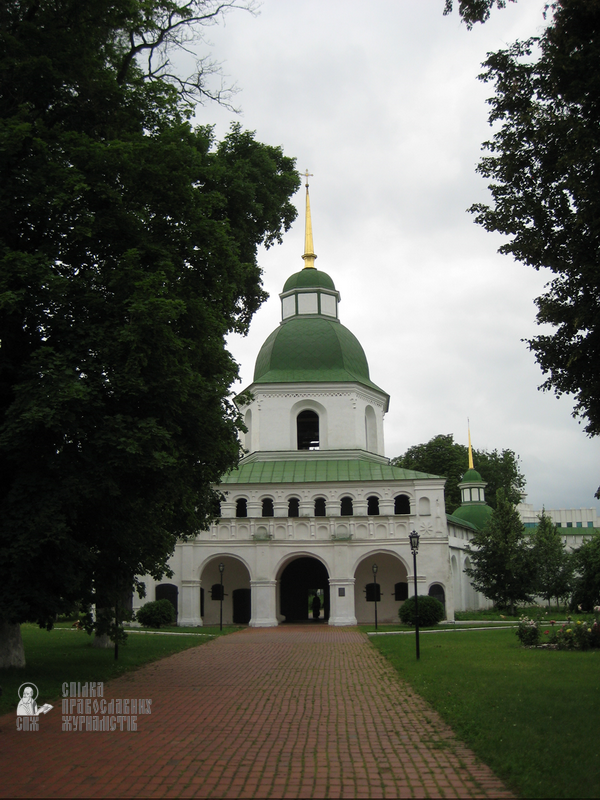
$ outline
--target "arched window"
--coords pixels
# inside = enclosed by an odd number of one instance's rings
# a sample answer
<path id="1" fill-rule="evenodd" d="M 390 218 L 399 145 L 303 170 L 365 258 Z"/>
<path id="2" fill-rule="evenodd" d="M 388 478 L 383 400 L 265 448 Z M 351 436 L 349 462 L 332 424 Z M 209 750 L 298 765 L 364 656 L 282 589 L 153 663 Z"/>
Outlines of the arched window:
<path id="1" fill-rule="evenodd" d="M 273 500 L 270 498 L 264 498 L 262 501 L 262 517 L 274 517 L 274 509 Z"/>
<path id="2" fill-rule="evenodd" d="M 314 450 L 319 449 L 319 417 L 317 413 L 311 410 L 306 410 L 299 413 L 297 419 L 297 446 L 299 450 Z"/>
<path id="3" fill-rule="evenodd" d="M 394 500 L 394 514 L 397 515 L 410 514 L 410 498 L 406 495 L 397 495 Z"/>
<path id="4" fill-rule="evenodd" d="M 247 517 L 247 500 L 244 498 L 238 498 L 236 501 L 236 517 L 240 518 L 243 517 Z"/>
<path id="5" fill-rule="evenodd" d="M 428 497 L 421 497 L 419 500 L 419 514 L 424 516 L 425 515 L 430 515 L 431 511 L 430 510 L 430 501 Z"/>
<path id="6" fill-rule="evenodd" d="M 353 516 L 353 502 L 351 497 L 345 496 L 341 500 L 340 512 L 341 516 Z"/>
<path id="7" fill-rule="evenodd" d="M 377 452 L 377 426 L 375 414 L 373 407 L 369 405 L 365 410 L 365 429 L 366 449 L 370 452 Z"/>
<path id="8" fill-rule="evenodd" d="M 379 515 L 379 498 L 375 496 L 369 496 L 367 499 L 367 515 Z"/>
<path id="9" fill-rule="evenodd" d="M 290 498 L 288 502 L 288 517 L 299 517 L 299 498 Z"/>
<path id="10" fill-rule="evenodd" d="M 314 504 L 314 516 L 317 517 L 317 516 L 322 517 L 326 516 L 326 499 L 322 497 L 315 499 Z"/>
<path id="11" fill-rule="evenodd" d="M 244 421 L 247 431 L 245 434 L 245 446 L 246 450 L 250 451 L 252 446 L 252 412 L 249 408 L 245 415 Z"/>

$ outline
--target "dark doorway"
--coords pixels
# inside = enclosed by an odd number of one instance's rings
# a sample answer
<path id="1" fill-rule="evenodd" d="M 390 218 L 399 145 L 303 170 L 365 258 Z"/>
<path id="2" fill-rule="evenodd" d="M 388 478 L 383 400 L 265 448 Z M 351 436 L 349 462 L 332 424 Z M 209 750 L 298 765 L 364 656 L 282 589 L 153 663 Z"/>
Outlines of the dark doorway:
<path id="1" fill-rule="evenodd" d="M 233 624 L 246 624 L 250 622 L 251 614 L 251 590 L 247 588 L 234 589 L 232 593 L 233 609 Z"/>
<path id="2" fill-rule="evenodd" d="M 160 584 L 155 587 L 155 600 L 159 600 L 166 599 L 170 601 L 174 608 L 175 612 L 175 625 L 177 625 L 178 607 L 178 588 L 176 585 L 168 584 Z"/>
<path id="3" fill-rule="evenodd" d="M 428 592 L 429 596 L 434 598 L 438 600 L 442 604 L 444 608 L 444 614 L 446 614 L 445 597 L 445 592 L 443 588 L 440 584 L 432 584 Z"/>
<path id="4" fill-rule="evenodd" d="M 328 620 L 330 604 L 328 572 L 324 565 L 316 559 L 308 557 L 302 557 L 294 560 L 283 570 L 280 583 L 281 612 L 285 617 L 286 622 L 309 620 L 309 595 L 314 594 L 315 590 L 323 589 L 323 607 L 320 614 L 320 619 Z"/>

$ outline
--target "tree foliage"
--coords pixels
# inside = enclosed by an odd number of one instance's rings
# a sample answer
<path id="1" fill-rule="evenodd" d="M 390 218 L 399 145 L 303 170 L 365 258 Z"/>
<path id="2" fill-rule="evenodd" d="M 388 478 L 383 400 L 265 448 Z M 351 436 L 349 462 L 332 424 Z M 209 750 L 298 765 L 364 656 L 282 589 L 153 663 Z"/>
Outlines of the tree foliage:
<path id="1" fill-rule="evenodd" d="M 512 238 L 499 249 L 537 270 L 547 268 L 553 275 L 546 292 L 537 299 L 537 322 L 555 329 L 527 341 L 546 377 L 541 389 L 574 395 L 576 401 L 574 415 L 586 420 L 585 430 L 591 437 L 600 434 L 600 291 L 600 72 L 600 2 L 596 0 L 562 0 L 551 4 L 552 17 L 543 34 L 489 55 L 481 80 L 495 83 L 495 96 L 490 99 L 490 122 L 496 130 L 492 140 L 483 144 L 490 154 L 482 159 L 477 170 L 491 181 L 492 205 L 477 204 L 472 207 L 477 222 L 490 231 L 498 231 Z"/>
<path id="2" fill-rule="evenodd" d="M 460 16 L 470 30 L 476 22 L 483 23 L 489 19 L 492 8 L 495 6 L 500 9 L 506 7 L 506 0 L 458 0 L 458 8 Z M 445 0 L 444 15 L 452 13 L 454 4 L 452 0 Z M 516 2 L 516 0 L 508 0 L 510 2 Z"/>
<path id="3" fill-rule="evenodd" d="M 575 575 L 573 585 L 572 605 L 574 609 L 580 607 L 585 611 L 591 611 L 600 606 L 600 536 L 597 535 L 585 542 L 572 554 L 573 564 Z"/>
<path id="4" fill-rule="evenodd" d="M 468 448 L 464 445 L 454 442 L 452 434 L 444 435 L 439 434 L 433 437 L 429 442 L 411 447 L 402 455 L 391 460 L 393 464 L 404 468 L 446 477 L 445 493 L 446 511 L 452 514 L 461 504 L 461 496 L 458 486 L 468 466 Z M 474 466 L 488 484 L 485 490 L 486 502 L 494 509 L 496 505 L 496 491 L 502 487 L 516 504 L 519 500 L 519 492 L 525 487 L 525 479 L 520 470 L 519 457 L 511 450 L 505 449 L 500 451 L 473 450 Z"/>
<path id="5" fill-rule="evenodd" d="M 497 491 L 497 505 L 485 528 L 474 535 L 467 548 L 473 566 L 465 567 L 465 572 L 470 579 L 475 590 L 481 592 L 496 605 L 502 608 L 509 608 L 514 615 L 517 602 L 532 602 L 535 589 L 535 564 L 531 547 L 523 525 L 516 509 L 503 489 Z"/>
<path id="6" fill-rule="evenodd" d="M 532 549 L 532 555 L 535 565 L 535 594 L 545 599 L 549 605 L 552 598 L 560 599 L 566 597 L 571 592 L 572 564 L 560 534 L 552 519 L 543 510 L 538 523 L 531 537 Z"/>
<path id="7" fill-rule="evenodd" d="M 245 332 L 253 313 L 264 299 L 256 248 L 278 241 L 296 214 L 289 200 L 300 184 L 293 160 L 234 125 L 222 142 L 216 142 L 210 127 L 193 128 L 189 122 L 188 95 L 171 76 L 161 48 L 185 39 L 188 24 L 208 8 L 213 15 L 235 3 L 108 0 L 8 0 L 0 10 L 0 445 L 0 615 L 11 624 L 30 619 L 47 626 L 75 601 L 93 602 L 106 609 L 144 573 L 160 579 L 178 538 L 192 535 L 214 518 L 220 498 L 211 485 L 238 462 L 240 418 L 228 390 L 239 370 L 223 343 L 228 331 Z M 140 67 L 137 58 L 145 41 L 150 62 Z"/>

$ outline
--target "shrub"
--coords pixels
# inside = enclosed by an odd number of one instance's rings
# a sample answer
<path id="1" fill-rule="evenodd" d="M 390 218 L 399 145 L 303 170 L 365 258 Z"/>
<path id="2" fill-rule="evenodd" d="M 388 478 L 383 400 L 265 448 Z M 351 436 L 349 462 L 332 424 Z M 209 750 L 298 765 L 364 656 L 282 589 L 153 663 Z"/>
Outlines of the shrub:
<path id="1" fill-rule="evenodd" d="M 600 647 L 600 626 L 597 621 L 590 623 L 586 621 L 579 621 L 575 622 L 568 622 L 564 624 L 554 632 L 551 640 L 558 650 L 586 650 Z"/>
<path id="2" fill-rule="evenodd" d="M 159 628 L 163 625 L 171 625 L 175 620 L 175 610 L 171 602 L 166 599 L 148 602 L 137 611 L 137 620 L 143 625 L 149 627 Z"/>
<path id="3" fill-rule="evenodd" d="M 525 616 L 521 616 L 518 627 L 517 626 L 516 634 L 523 646 L 528 647 L 534 647 L 538 645 L 540 641 L 540 633 L 538 621 L 532 620 Z"/>
<path id="4" fill-rule="evenodd" d="M 424 627 L 433 626 L 440 622 L 444 617 L 444 608 L 441 602 L 434 598 L 426 595 L 418 597 L 418 607 L 419 625 Z M 410 625 L 415 625 L 415 600 L 414 596 L 404 601 L 399 610 L 399 616 L 403 624 Z"/>

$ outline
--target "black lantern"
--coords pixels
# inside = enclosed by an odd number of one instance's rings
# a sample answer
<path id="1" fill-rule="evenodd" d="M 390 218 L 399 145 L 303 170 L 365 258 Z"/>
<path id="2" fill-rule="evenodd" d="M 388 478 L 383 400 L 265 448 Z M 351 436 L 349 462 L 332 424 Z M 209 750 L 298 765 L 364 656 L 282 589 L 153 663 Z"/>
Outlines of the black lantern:
<path id="1" fill-rule="evenodd" d="M 415 622 L 416 644 L 416 657 L 418 661 L 420 658 L 419 633 L 418 600 L 417 577 L 417 554 L 419 546 L 419 534 L 413 530 L 409 535 L 410 546 L 413 557 L 414 586 L 415 606 Z"/>
<path id="2" fill-rule="evenodd" d="M 418 552 L 420 536 L 417 532 L 413 530 L 409 535 L 409 539 L 411 551 L 414 555 Z"/>
<path id="3" fill-rule="evenodd" d="M 220 631 L 222 631 L 223 611 L 223 599 L 224 595 L 223 586 L 223 579 L 224 565 L 221 561 L 218 566 L 220 574 Z"/>
<path id="4" fill-rule="evenodd" d="M 377 631 L 378 627 L 377 606 L 377 577 L 376 579 L 378 568 L 377 564 L 372 564 L 372 568 L 374 583 L 374 592 L 375 614 L 375 628 Z"/>

